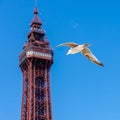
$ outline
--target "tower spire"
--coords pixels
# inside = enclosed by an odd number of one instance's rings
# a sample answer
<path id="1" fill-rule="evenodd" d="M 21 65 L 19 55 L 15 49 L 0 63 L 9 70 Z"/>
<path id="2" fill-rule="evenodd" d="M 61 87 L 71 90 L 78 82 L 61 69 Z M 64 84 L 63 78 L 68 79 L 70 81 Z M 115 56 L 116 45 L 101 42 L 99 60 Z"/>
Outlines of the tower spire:
<path id="1" fill-rule="evenodd" d="M 38 0 L 35 0 L 34 15 L 34 16 L 30 24 L 30 32 L 28 34 L 28 42 L 41 41 L 43 45 L 44 42 L 46 45 L 49 45 L 49 41 L 47 40 L 45 32 L 42 28 L 42 22 L 38 15 L 38 10 L 36 2 Z"/>
<path id="2" fill-rule="evenodd" d="M 36 9 L 37 5 L 37 0 L 33 0 L 35 1 L 35 6 L 34 6 Z"/>
<path id="3" fill-rule="evenodd" d="M 34 9 L 34 15 L 36 15 L 37 17 L 38 13 L 38 8 L 36 6 Z"/>
<path id="4" fill-rule="evenodd" d="M 34 14 L 37 15 L 38 13 L 37 1 L 38 0 L 35 0 L 34 10 Z"/>
<path id="5" fill-rule="evenodd" d="M 38 16 L 38 9 L 36 4 L 35 2 L 34 13 L 34 17 L 31 22 L 31 27 L 33 24 L 37 24 L 42 25 L 42 21 L 41 20 Z M 37 0 L 35 0 L 35 1 L 36 1 Z"/>

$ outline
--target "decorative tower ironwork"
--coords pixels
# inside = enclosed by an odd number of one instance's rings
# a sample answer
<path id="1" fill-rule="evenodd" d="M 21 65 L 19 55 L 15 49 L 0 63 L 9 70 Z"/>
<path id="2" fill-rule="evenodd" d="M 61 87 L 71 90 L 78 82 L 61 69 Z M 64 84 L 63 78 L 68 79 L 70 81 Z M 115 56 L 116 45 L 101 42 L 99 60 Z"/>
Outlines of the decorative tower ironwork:
<path id="1" fill-rule="evenodd" d="M 53 62 L 53 52 L 50 47 L 49 44 L 49 42 L 45 35 L 45 31 L 43 30 L 42 29 L 42 23 L 38 16 L 38 10 L 35 6 L 34 13 L 34 17 L 30 25 L 30 31 L 28 34 L 28 41 L 24 44 L 22 53 L 20 54 L 19 59 L 20 63 L 19 65 L 21 69 L 23 75 L 23 79 L 22 98 L 21 116 L 21 120 L 52 120 L 51 100 L 50 89 L 50 69 Z"/>

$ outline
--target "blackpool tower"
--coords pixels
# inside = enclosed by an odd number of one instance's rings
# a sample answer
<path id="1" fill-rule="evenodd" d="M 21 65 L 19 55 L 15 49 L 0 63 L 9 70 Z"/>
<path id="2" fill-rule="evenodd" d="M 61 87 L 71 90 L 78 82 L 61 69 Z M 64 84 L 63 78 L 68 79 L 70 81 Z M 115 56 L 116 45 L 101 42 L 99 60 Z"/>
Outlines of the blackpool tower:
<path id="1" fill-rule="evenodd" d="M 38 11 L 37 7 L 35 7 L 34 12 L 34 16 L 31 22 L 30 26 L 30 30 L 28 34 L 28 39 L 26 43 L 24 44 L 22 52 L 19 57 L 20 64 L 19 65 L 21 69 L 23 77 L 22 94 L 21 116 L 20 120 L 52 120 L 52 112 L 51 103 L 50 84 L 50 69 L 53 62 L 53 52 L 50 47 L 50 44 L 46 36 L 46 34 L 44 30 L 42 28 L 42 23 L 41 19 L 39 19 L 38 15 Z"/>

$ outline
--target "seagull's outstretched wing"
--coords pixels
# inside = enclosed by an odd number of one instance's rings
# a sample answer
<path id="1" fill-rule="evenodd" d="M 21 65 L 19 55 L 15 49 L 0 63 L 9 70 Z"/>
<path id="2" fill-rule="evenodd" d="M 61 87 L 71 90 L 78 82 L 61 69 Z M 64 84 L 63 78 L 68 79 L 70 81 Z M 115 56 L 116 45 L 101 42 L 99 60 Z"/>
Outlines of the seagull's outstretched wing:
<path id="1" fill-rule="evenodd" d="M 74 48 L 75 47 L 79 45 L 79 44 L 72 42 L 68 42 L 66 43 L 60 44 L 55 47 L 64 46 L 66 46 Z"/>
<path id="2" fill-rule="evenodd" d="M 83 55 L 91 61 L 95 63 L 100 66 L 104 66 L 103 65 L 92 53 L 88 48 L 84 48 L 81 52 Z"/>

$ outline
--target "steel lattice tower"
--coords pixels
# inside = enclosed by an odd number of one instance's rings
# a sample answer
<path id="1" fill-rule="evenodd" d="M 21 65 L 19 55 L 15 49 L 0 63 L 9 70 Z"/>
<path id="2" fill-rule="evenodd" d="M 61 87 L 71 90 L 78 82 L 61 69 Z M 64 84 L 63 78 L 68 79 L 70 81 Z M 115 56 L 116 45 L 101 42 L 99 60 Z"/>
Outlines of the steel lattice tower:
<path id="1" fill-rule="evenodd" d="M 28 34 L 28 40 L 24 45 L 23 50 L 19 57 L 20 64 L 19 65 L 21 69 L 23 75 L 23 79 L 22 98 L 21 116 L 21 120 L 52 120 L 51 100 L 50 89 L 50 69 L 53 62 L 53 53 L 49 45 L 49 42 L 46 36 L 45 37 L 45 32 L 46 31 L 42 30 L 42 23 L 38 16 L 38 11 L 36 7 L 34 10 L 34 17 L 30 25 L 30 31 Z"/>

